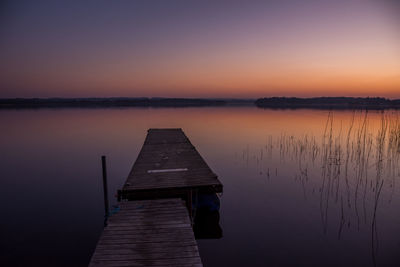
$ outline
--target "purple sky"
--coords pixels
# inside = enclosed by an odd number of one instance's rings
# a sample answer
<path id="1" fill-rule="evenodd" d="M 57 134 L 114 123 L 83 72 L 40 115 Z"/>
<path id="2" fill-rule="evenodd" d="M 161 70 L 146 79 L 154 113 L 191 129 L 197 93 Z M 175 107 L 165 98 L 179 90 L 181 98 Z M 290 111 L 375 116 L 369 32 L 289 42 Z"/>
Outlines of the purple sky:
<path id="1" fill-rule="evenodd" d="M 374 96 L 400 97 L 400 1 L 339 0 L 335 1 L 4 1 L 0 4 L 0 97 L 28 97 L 143 96 L 203 97 L 256 97 L 280 95 L 310 96 L 325 95 Z"/>

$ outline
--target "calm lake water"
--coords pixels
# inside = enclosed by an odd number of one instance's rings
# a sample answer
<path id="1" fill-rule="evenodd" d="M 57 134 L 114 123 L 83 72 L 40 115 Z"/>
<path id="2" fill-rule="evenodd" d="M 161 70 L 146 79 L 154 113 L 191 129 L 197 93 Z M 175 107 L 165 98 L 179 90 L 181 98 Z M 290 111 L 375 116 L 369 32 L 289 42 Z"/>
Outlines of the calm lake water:
<path id="1" fill-rule="evenodd" d="M 115 193 L 123 184 L 139 152 L 148 128 L 181 127 L 224 185 L 224 192 L 221 197 L 220 224 L 223 230 L 223 239 L 197 241 L 204 266 L 284 266 L 288 265 L 309 266 L 400 266 L 400 114 L 394 111 L 378 112 L 329 111 L 325 110 L 266 110 L 249 107 L 238 108 L 76 109 L 0 110 L 1 129 L 0 134 L 0 162 L 1 169 L 0 192 L 1 213 L 0 228 L 0 261 L 8 265 L 31 266 L 87 266 L 103 226 L 103 203 L 100 156 L 104 154 L 108 159 L 109 192 Z"/>

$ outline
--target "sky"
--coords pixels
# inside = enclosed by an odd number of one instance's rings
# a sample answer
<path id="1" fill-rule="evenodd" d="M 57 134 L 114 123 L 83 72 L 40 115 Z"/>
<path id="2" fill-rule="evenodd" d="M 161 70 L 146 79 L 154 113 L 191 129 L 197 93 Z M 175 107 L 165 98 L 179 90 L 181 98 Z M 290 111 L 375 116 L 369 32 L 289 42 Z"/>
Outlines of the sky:
<path id="1" fill-rule="evenodd" d="M 21 97 L 202 97 L 252 98 L 275 96 L 294 96 L 301 97 L 324 96 L 380 96 L 390 98 L 400 98 L 400 0 L 330 0 L 230 1 L 151 1 L 128 0 L 120 1 L 46 1 L 14 0 L 0 2 L 0 98 Z"/>

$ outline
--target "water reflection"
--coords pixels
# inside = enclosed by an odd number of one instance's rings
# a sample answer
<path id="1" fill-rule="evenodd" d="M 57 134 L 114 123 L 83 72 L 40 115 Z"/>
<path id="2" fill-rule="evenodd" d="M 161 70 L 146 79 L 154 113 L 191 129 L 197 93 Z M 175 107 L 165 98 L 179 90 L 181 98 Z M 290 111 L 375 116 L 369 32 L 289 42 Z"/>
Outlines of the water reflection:
<path id="1" fill-rule="evenodd" d="M 345 227 L 360 231 L 360 224 L 367 225 L 370 229 L 371 252 L 373 264 L 376 265 L 376 260 L 379 250 L 378 221 L 379 208 L 383 191 L 389 192 L 387 201 L 391 203 L 396 183 L 400 176 L 400 122 L 398 113 L 380 112 L 379 120 L 372 125 L 368 112 L 353 112 L 350 121 L 344 124 L 342 120 L 336 121 L 334 112 L 329 112 L 321 135 L 308 135 L 296 136 L 283 132 L 277 136 L 267 136 L 265 143 L 259 147 L 251 148 L 247 145 L 242 150 L 241 164 L 246 168 L 255 167 L 258 174 L 269 180 L 273 177 L 284 179 L 289 178 L 277 175 L 281 169 L 292 171 L 293 181 L 300 185 L 305 201 L 309 198 L 307 194 L 318 195 L 320 219 L 323 233 L 327 234 L 328 230 L 337 231 L 337 239 L 340 240 L 343 236 Z M 330 224 L 331 216 L 338 216 L 332 220 L 339 223 L 335 227 Z"/>
<path id="2" fill-rule="evenodd" d="M 247 107 L 226 108 L 148 109 L 77 109 L 0 111 L 0 119 L 5 127 L 0 132 L 0 139 L 2 176 L 0 180 L 0 200 L 4 220 L 0 220 L 0 260 L 8 265 L 46 266 L 86 266 L 102 231 L 104 211 L 100 159 L 101 155 L 107 154 L 110 198 L 122 186 L 143 143 L 148 128 L 161 127 L 182 128 L 200 153 L 225 186 L 219 212 L 211 213 L 207 220 L 198 220 L 195 226 L 209 225 L 214 238 L 219 235 L 218 224 L 223 230 L 223 237 L 217 239 L 198 239 L 198 245 L 204 266 L 325 266 L 373 266 L 371 254 L 375 251 L 376 265 L 399 265 L 400 208 L 399 167 L 399 125 L 396 112 L 368 112 L 366 121 L 366 113 L 347 111 L 295 110 L 267 110 Z M 379 132 L 386 132 L 386 138 L 379 138 Z"/>
<path id="3" fill-rule="evenodd" d="M 217 239 L 222 238 L 223 234 L 222 228 L 219 223 L 220 217 L 220 212 L 219 214 L 220 206 L 220 201 L 218 196 L 214 193 L 200 193 L 198 194 L 194 194 L 193 199 L 193 228 L 196 239 Z"/>

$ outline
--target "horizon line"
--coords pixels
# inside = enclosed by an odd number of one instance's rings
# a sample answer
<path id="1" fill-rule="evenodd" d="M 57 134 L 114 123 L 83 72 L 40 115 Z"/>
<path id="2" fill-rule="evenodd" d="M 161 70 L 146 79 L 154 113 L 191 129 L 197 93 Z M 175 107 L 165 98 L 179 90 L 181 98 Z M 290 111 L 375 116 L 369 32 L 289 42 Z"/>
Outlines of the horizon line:
<path id="1" fill-rule="evenodd" d="M 266 98 L 294 98 L 303 99 L 324 98 L 366 98 L 364 99 L 371 98 L 378 98 L 390 100 L 395 100 L 400 99 L 400 96 L 391 98 L 382 96 L 347 96 L 343 95 L 333 96 L 322 96 L 324 95 L 306 97 L 298 96 L 285 96 L 277 95 L 275 96 L 271 96 L 249 97 L 176 97 L 154 96 L 95 96 L 73 97 L 50 96 L 48 97 L 0 97 L 1 100 L 8 99 L 202 99 L 225 100 L 254 100 Z"/>

